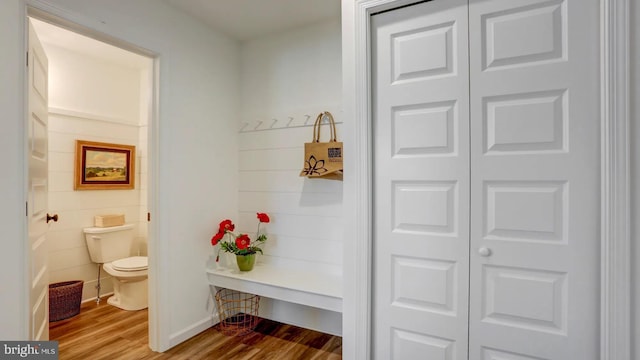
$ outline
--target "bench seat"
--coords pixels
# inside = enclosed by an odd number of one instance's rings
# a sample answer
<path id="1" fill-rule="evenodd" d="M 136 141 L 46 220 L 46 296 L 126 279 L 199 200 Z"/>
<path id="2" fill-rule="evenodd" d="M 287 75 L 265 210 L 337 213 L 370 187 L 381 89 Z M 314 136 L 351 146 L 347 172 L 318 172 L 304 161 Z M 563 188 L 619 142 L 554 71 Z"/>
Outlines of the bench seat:
<path id="1" fill-rule="evenodd" d="M 252 271 L 242 272 L 236 269 L 220 268 L 206 270 L 208 278 L 210 284 L 216 287 L 225 288 L 258 295 L 265 297 L 342 313 L 342 278 L 339 276 L 306 270 L 288 268 L 266 263 L 257 263 Z"/>

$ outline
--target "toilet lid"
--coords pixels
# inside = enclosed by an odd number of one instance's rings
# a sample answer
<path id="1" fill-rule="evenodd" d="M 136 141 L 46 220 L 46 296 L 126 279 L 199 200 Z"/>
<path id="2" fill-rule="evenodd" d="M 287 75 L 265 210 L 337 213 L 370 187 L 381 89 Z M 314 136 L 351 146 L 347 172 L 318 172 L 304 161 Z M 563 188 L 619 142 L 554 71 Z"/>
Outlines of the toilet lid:
<path id="1" fill-rule="evenodd" d="M 132 257 L 116 260 L 112 262 L 112 266 L 114 270 L 125 271 L 131 271 L 146 270 L 148 267 L 148 258 L 145 256 L 135 256 Z"/>

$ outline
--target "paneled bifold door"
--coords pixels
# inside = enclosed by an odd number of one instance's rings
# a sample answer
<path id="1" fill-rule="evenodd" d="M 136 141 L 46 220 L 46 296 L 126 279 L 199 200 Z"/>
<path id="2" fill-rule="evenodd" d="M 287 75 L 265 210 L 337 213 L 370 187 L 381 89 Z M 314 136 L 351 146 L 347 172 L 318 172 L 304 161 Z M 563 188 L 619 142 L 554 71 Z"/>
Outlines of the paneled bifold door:
<path id="1" fill-rule="evenodd" d="M 433 0 L 371 16 L 374 211 L 373 216 L 373 355 L 374 359 L 477 360 L 592 360 L 599 359 L 599 203 L 600 195 L 599 62 L 599 3 L 593 0 Z"/>

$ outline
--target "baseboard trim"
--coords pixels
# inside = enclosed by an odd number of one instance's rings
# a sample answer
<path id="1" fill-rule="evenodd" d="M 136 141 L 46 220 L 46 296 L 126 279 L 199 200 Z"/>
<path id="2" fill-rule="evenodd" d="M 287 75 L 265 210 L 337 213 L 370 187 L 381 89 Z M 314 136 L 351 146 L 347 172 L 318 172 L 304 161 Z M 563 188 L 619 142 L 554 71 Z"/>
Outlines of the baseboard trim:
<path id="1" fill-rule="evenodd" d="M 216 313 L 214 315 L 201 320 L 195 323 L 190 326 L 176 332 L 170 334 L 169 343 L 169 349 L 191 338 L 208 329 L 218 322 L 218 317 Z"/>

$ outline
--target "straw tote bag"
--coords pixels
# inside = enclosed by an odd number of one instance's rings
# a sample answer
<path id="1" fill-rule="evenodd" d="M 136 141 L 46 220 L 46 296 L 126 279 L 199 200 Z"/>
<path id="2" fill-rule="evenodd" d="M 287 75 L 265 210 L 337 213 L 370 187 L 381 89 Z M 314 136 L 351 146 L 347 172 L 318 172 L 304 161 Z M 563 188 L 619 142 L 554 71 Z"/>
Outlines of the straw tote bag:
<path id="1" fill-rule="evenodd" d="M 314 126 L 313 137 L 312 142 L 305 143 L 304 167 L 299 176 L 305 176 L 309 178 L 319 178 L 337 180 L 342 180 L 343 162 L 343 143 L 337 141 L 336 128 L 334 118 L 330 112 L 324 111 L 317 116 Z M 320 134 L 321 124 L 324 117 L 328 118 L 330 131 L 330 138 L 328 142 L 320 142 Z"/>

